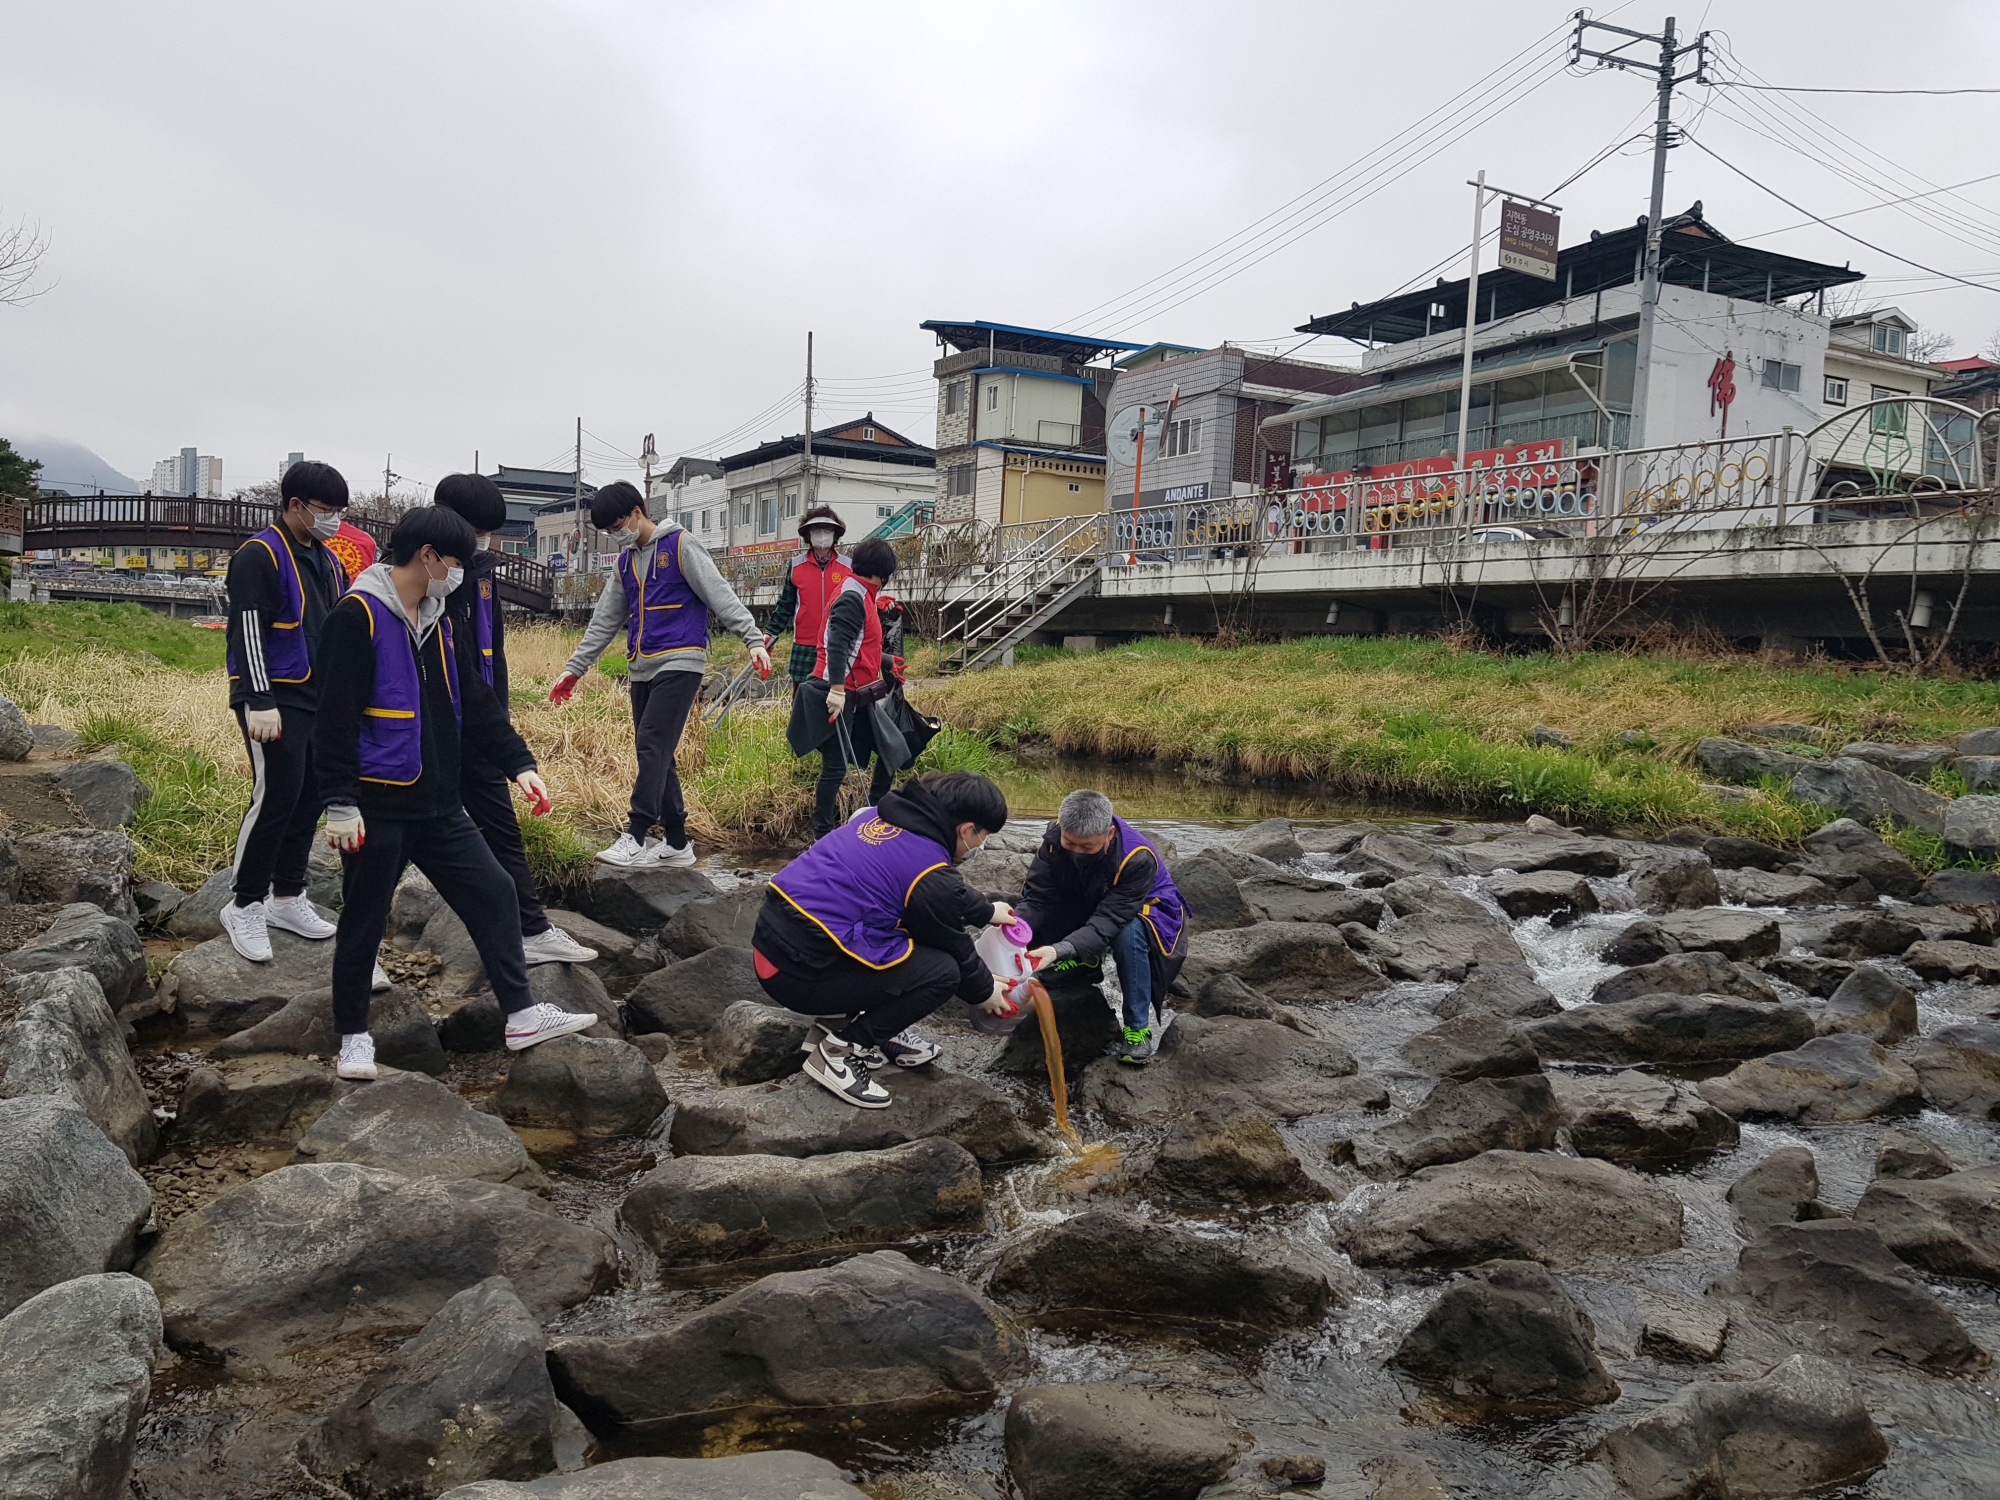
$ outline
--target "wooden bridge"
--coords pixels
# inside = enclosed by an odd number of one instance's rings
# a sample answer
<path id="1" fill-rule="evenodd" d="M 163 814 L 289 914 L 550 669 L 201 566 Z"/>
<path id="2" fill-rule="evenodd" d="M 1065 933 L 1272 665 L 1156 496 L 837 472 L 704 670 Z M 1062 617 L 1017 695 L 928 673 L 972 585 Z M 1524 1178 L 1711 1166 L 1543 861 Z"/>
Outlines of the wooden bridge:
<path id="1" fill-rule="evenodd" d="M 19 506 L 21 545 L 26 550 L 85 548 L 165 548 L 183 551 L 234 549 L 275 519 L 268 504 L 218 499 L 147 496 L 40 497 Z M 516 554 L 501 554 L 493 572 L 501 601 L 544 614 L 552 609 L 550 568 Z M 347 519 L 384 546 L 394 523 L 351 513 Z M 0 517 L 0 534 L 4 534 L 7 517 Z"/>

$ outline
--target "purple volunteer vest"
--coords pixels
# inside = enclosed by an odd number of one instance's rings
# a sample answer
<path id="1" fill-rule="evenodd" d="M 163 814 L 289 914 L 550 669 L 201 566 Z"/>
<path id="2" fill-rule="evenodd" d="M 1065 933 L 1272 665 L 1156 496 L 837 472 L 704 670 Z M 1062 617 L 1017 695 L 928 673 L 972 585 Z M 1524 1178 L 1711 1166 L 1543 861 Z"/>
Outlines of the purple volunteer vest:
<path id="1" fill-rule="evenodd" d="M 374 685 L 361 722 L 359 738 L 360 780 L 392 785 L 412 785 L 421 777 L 423 766 L 422 728 L 423 686 L 416 657 L 417 647 L 401 614 L 370 594 L 356 593 L 369 618 L 375 668 Z M 423 650 L 438 652 L 456 714 L 460 713 L 459 688 L 449 617 L 441 615 Z"/>
<path id="2" fill-rule="evenodd" d="M 266 669 L 272 682 L 300 683 L 309 680 L 311 673 L 309 654 L 302 627 L 304 607 L 303 587 L 291 546 L 275 525 L 257 532 L 245 545 L 262 546 L 270 553 L 286 596 L 284 617 L 263 623 L 263 640 Z M 227 673 L 233 681 L 242 675 L 234 646 L 227 650 Z"/>
<path id="3" fill-rule="evenodd" d="M 1138 849 L 1146 849 L 1153 854 L 1156 872 L 1150 892 L 1138 915 L 1151 929 L 1163 955 L 1174 955 L 1183 924 L 1183 911 L 1181 899 L 1159 851 L 1140 833 L 1123 819 L 1114 815 L 1114 822 L 1123 852 L 1118 868 L 1119 874 Z"/>
<path id="4" fill-rule="evenodd" d="M 910 892 L 923 875 L 951 863 L 950 851 L 934 840 L 886 822 L 870 806 L 821 839 L 770 880 L 771 888 L 829 935 L 845 953 L 872 968 L 889 968 L 907 957 L 915 945 L 900 923 Z"/>
<path id="5" fill-rule="evenodd" d="M 706 649 L 709 631 L 707 607 L 685 578 L 680 565 L 680 549 L 687 533 L 676 530 L 671 537 L 671 547 L 660 547 L 658 536 L 650 546 L 653 558 L 643 589 L 638 581 L 634 560 L 638 548 L 624 548 L 618 559 L 618 573 L 625 592 L 628 614 L 627 660 Z"/>
<path id="6" fill-rule="evenodd" d="M 473 602 L 472 620 L 478 667 L 483 680 L 490 686 L 495 682 L 493 613 L 495 607 L 492 575 L 488 573 L 479 579 Z"/>

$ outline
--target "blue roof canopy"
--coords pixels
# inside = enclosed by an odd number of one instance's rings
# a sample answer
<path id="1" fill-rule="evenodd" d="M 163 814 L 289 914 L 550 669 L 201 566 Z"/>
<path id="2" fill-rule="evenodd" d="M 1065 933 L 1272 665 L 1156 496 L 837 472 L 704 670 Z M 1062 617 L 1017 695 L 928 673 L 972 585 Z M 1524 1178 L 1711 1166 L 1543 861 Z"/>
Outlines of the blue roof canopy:
<path id="1" fill-rule="evenodd" d="M 986 348 L 1048 355 L 1084 364 L 1113 351 L 1135 351 L 1147 346 L 1102 338 L 1027 328 L 982 320 L 927 320 L 919 326 L 960 352 Z"/>

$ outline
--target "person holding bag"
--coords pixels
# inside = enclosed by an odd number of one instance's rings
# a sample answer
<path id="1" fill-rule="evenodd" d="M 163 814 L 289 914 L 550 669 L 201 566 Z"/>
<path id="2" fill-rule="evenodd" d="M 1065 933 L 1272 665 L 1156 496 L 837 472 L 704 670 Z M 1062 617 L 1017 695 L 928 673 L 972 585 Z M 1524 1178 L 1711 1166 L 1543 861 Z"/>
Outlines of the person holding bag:
<path id="1" fill-rule="evenodd" d="M 897 682 L 884 656 L 882 619 L 876 607 L 876 597 L 896 568 L 894 549 L 883 539 L 869 538 L 855 546 L 851 561 L 852 576 L 844 579 L 826 615 L 825 638 L 816 655 L 813 675 L 795 690 L 788 738 L 797 755 L 818 748 L 822 761 L 815 794 L 814 837 L 820 839 L 840 824 L 839 795 L 849 765 L 866 768 L 872 756 L 877 760 L 869 791 L 870 804 L 877 803 L 888 790 L 896 766 L 878 752 L 876 717 L 869 710 L 890 695 Z"/>

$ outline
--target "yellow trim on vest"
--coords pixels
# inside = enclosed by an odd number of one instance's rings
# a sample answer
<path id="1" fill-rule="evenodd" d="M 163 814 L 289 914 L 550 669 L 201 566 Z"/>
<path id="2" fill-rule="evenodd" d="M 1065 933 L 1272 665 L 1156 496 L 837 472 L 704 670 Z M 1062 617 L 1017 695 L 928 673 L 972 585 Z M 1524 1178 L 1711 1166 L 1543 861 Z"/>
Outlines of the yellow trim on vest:
<path id="1" fill-rule="evenodd" d="M 772 880 L 768 887 L 775 891 L 804 917 L 822 930 L 841 952 L 865 966 L 879 971 L 886 970 L 907 959 L 914 950 L 914 941 L 906 936 L 906 949 L 904 954 L 888 963 L 874 963 L 847 949 L 824 923 L 800 905 Z"/>
<path id="2" fill-rule="evenodd" d="M 388 718 L 411 719 L 416 717 L 415 710 L 399 710 L 384 708 L 370 707 L 362 709 L 363 715 Z"/>
<path id="3" fill-rule="evenodd" d="M 948 862 L 939 862 L 921 871 L 912 881 L 906 891 L 905 902 L 906 907 L 914 891 L 917 884 L 930 873 L 938 869 L 946 868 Z"/>
<path id="4" fill-rule="evenodd" d="M 289 622 L 270 622 L 268 628 L 277 629 L 297 629 L 302 624 L 303 606 L 303 581 L 299 575 L 295 559 L 292 559 L 292 571 L 301 596 L 301 620 Z M 250 540 L 265 547 L 272 559 L 274 570 L 280 570 L 279 561 L 269 542 L 259 534 L 253 536 Z M 299 678 L 287 678 L 273 677 L 269 680 L 276 683 L 300 684 L 311 680 L 311 668 L 309 663 L 306 675 Z"/>

